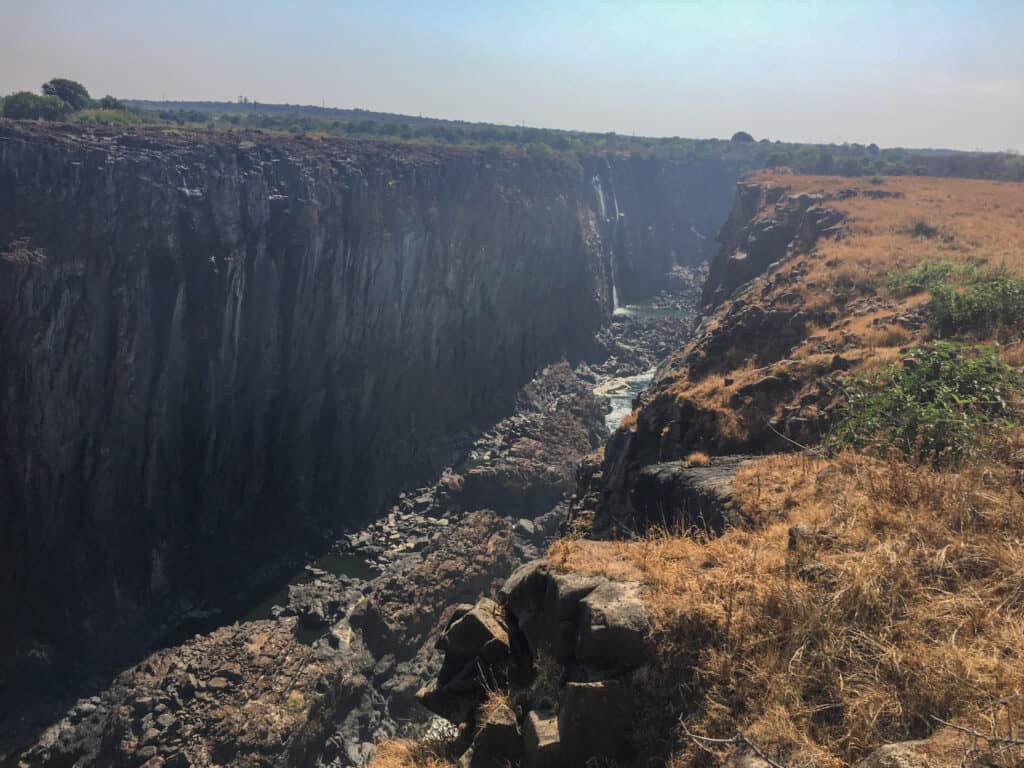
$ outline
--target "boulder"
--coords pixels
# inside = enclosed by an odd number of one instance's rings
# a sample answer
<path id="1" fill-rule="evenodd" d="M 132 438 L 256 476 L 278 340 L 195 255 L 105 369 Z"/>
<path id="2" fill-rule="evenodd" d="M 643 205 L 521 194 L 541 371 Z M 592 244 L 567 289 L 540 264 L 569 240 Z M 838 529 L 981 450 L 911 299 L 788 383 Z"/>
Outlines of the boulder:
<path id="1" fill-rule="evenodd" d="M 465 657 L 479 657 L 489 663 L 494 663 L 508 656 L 510 650 L 508 629 L 500 614 L 498 606 L 491 599 L 483 598 L 470 610 L 451 622 L 443 637 L 442 643 L 449 654 Z"/>
<path id="2" fill-rule="evenodd" d="M 510 656 L 510 644 L 508 628 L 496 603 L 484 597 L 474 606 L 468 609 L 463 605 L 458 607 L 438 643 L 446 651 L 443 664 L 436 678 L 417 692 L 416 697 L 426 708 L 451 721 L 458 723 L 470 721 L 486 694 L 485 684 L 493 684 L 505 678 L 504 666 Z"/>
<path id="3" fill-rule="evenodd" d="M 576 660 L 584 664 L 593 664 L 614 668 L 634 668 L 644 664 L 648 656 L 647 638 L 651 626 L 648 612 L 644 604 L 640 584 L 608 581 L 600 585 L 583 599 L 576 648 Z"/>

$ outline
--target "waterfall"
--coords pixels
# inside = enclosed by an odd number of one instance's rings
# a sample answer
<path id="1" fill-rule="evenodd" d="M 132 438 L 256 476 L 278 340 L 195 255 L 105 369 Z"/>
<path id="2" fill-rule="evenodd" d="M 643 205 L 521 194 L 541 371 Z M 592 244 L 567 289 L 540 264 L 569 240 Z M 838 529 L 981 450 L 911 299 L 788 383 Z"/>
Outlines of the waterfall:
<path id="1" fill-rule="evenodd" d="M 619 303 L 617 289 L 615 282 L 616 268 L 616 262 L 614 248 L 612 248 L 610 257 L 611 287 L 613 303 L 613 312 L 619 309 Z"/>
<path id="2" fill-rule="evenodd" d="M 592 180 L 592 185 L 594 189 L 600 220 L 608 224 L 609 220 L 605 196 L 599 175 L 593 175 Z M 614 237 L 612 237 L 609 244 L 610 266 L 610 281 L 613 304 L 613 312 L 619 308 L 619 302 L 617 288 L 615 283 L 616 275 L 616 258 L 614 248 Z M 613 228 L 617 225 L 619 216 L 617 198 L 613 187 L 612 191 L 614 210 L 614 217 Z"/>

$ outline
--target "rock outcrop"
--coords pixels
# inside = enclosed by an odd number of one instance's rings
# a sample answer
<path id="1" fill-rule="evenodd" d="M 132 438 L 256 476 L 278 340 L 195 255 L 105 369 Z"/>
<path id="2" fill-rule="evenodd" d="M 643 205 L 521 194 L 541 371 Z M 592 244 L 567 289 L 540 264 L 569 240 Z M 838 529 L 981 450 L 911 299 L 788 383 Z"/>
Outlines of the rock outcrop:
<path id="1" fill-rule="evenodd" d="M 460 725 L 464 765 L 477 766 L 501 765 L 502 761 L 519 760 L 526 766 L 584 766 L 594 759 L 628 759 L 634 756 L 629 724 L 634 714 L 634 679 L 650 658 L 648 640 L 651 624 L 640 584 L 558 572 L 541 560 L 519 567 L 501 588 L 497 602 L 484 598 L 474 606 L 459 606 L 439 640 L 446 658 L 438 677 L 419 692 L 419 699 L 429 709 Z"/>
<path id="2" fill-rule="evenodd" d="M 453 459 L 454 438 L 509 411 L 518 388 L 548 361 L 587 356 L 613 305 L 613 274 L 622 300 L 652 292 L 670 264 L 700 257 L 704 233 L 724 214 L 739 169 L 726 162 L 698 165 L 625 157 L 597 158 L 578 164 L 521 155 L 360 142 L 272 138 L 257 134 L 194 134 L 28 125 L 0 122 L 0 401 L 0 590 L 9 600 L 0 628 L 8 687 L 71 670 L 52 666 L 73 645 L 78 659 L 117 659 L 137 651 L 196 605 L 224 606 L 271 577 L 281 553 L 315 545 L 342 522 L 368 518 L 394 491 L 420 483 Z"/>

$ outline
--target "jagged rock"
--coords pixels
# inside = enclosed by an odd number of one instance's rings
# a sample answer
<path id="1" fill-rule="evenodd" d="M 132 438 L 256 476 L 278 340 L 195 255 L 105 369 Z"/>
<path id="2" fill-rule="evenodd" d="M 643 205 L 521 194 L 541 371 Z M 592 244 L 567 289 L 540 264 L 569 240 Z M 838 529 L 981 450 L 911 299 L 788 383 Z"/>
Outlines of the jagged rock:
<path id="1" fill-rule="evenodd" d="M 530 651 L 535 655 L 542 651 L 550 652 L 561 662 L 567 662 L 574 653 L 581 601 L 603 581 L 600 577 L 577 574 L 553 573 L 545 561 L 539 560 L 523 566 L 514 573 L 501 589 L 499 599 L 515 619 L 517 628 L 526 638 Z"/>
<path id="2" fill-rule="evenodd" d="M 547 712 L 530 711 L 526 717 L 524 725 L 524 765 L 528 768 L 556 768 L 563 766 L 560 740 L 558 726 L 558 719 L 554 714 Z"/>
<path id="3" fill-rule="evenodd" d="M 644 604 L 640 585 L 633 583 L 605 582 L 593 590 L 582 600 L 579 631 L 576 649 L 576 658 L 580 663 L 601 665 L 611 668 L 624 668 L 635 667 L 645 664 L 650 650 L 646 642 L 651 626 L 648 612 Z"/>
<path id="4" fill-rule="evenodd" d="M 508 630 L 498 611 L 498 606 L 491 600 L 484 598 L 475 606 L 452 622 L 442 638 L 443 647 L 451 654 L 466 657 L 478 657 L 489 664 L 497 663 L 508 656 L 510 648 Z"/>
<path id="5" fill-rule="evenodd" d="M 507 661 L 510 650 L 508 630 L 495 603 L 484 597 L 477 605 L 466 611 L 460 608 L 454 619 L 449 623 L 438 644 L 447 651 L 438 677 L 417 693 L 417 699 L 430 710 L 454 722 L 471 721 L 475 709 L 482 703 L 489 685 L 498 685 L 507 674 L 500 666 Z"/>

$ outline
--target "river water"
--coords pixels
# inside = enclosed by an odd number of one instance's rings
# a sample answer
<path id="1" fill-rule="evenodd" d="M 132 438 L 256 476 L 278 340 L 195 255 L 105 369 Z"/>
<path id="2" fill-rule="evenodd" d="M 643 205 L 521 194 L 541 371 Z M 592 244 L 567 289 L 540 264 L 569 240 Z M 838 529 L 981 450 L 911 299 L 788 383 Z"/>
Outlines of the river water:
<path id="1" fill-rule="evenodd" d="M 606 426 L 610 432 L 614 432 L 625 418 L 632 412 L 634 399 L 642 393 L 652 382 L 656 367 L 653 366 L 647 370 L 631 375 L 612 378 L 601 382 L 594 388 L 594 393 L 609 400 L 611 411 L 606 416 Z M 694 312 L 691 308 L 682 309 L 677 306 L 668 306 L 655 300 L 649 300 L 644 302 L 616 307 L 612 316 L 619 318 L 627 318 L 634 322 L 653 325 L 663 320 L 672 319 L 681 319 L 692 320 Z"/>
<path id="2" fill-rule="evenodd" d="M 594 390 L 596 395 L 608 398 L 612 409 L 605 417 L 606 426 L 610 432 L 615 431 L 620 425 L 623 419 L 631 413 L 634 399 L 651 383 L 655 368 L 636 375 L 616 378 L 598 385 Z"/>

